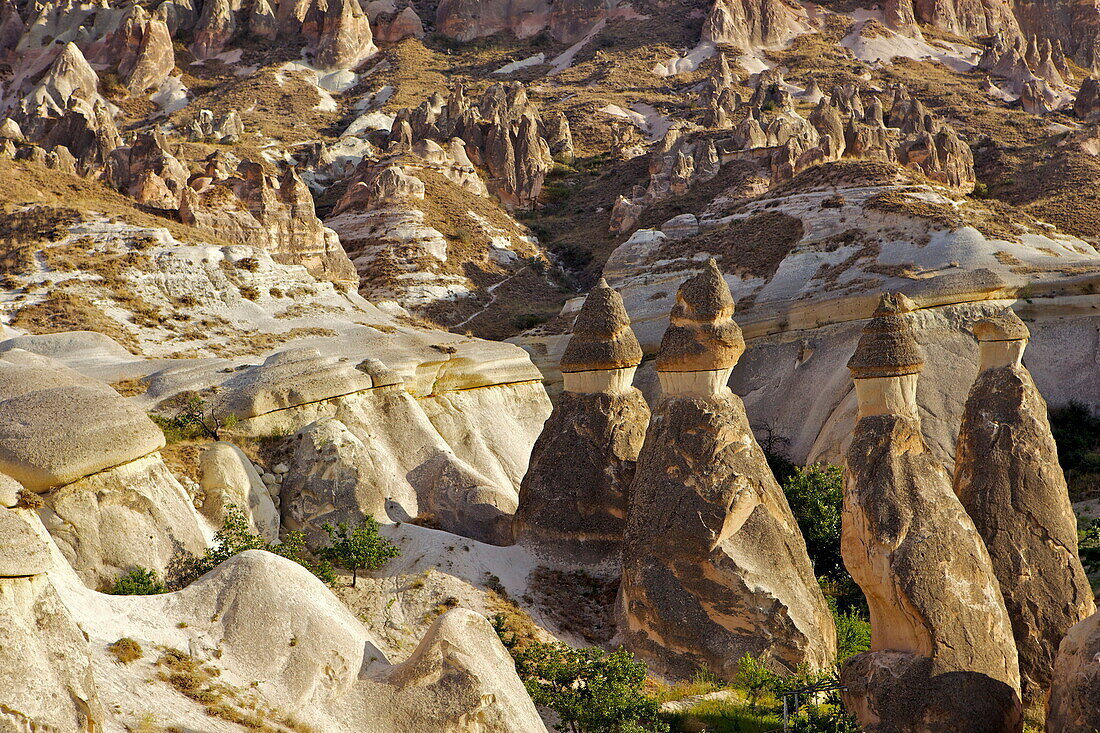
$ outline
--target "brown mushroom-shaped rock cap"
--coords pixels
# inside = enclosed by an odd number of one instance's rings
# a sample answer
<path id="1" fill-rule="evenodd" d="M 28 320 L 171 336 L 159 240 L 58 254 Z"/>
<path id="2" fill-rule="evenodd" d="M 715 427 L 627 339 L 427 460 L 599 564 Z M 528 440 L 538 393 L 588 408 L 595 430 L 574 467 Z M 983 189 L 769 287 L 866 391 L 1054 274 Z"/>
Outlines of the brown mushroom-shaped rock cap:
<path id="1" fill-rule="evenodd" d="M 744 340 L 739 326 L 733 321 L 734 303 L 730 290 L 719 269 L 715 260 L 711 259 L 702 272 L 684 282 L 677 293 L 677 302 L 671 313 L 670 324 L 663 337 L 656 365 L 657 371 L 676 372 L 709 371 L 731 368 L 736 365 L 745 348 Z"/>
<path id="2" fill-rule="evenodd" d="M 603 279 L 587 296 L 573 327 L 573 333 L 560 363 L 560 371 L 564 373 L 587 371 L 619 369 L 638 366 L 641 362 L 643 354 L 639 343 L 630 326 L 630 320 L 620 294 Z"/>
<path id="3" fill-rule="evenodd" d="M 899 293 L 883 293 L 879 304 L 864 330 L 856 349 L 847 366 L 855 379 L 901 376 L 918 373 L 922 370 L 924 362 L 923 352 L 916 340 L 908 314 L 917 308 L 908 297 Z"/>
<path id="4" fill-rule="evenodd" d="M 1009 307 L 1001 312 L 992 316 L 984 318 L 976 322 L 972 330 L 978 341 L 983 342 L 1014 341 L 1030 339 L 1030 332 L 1027 326 Z"/>

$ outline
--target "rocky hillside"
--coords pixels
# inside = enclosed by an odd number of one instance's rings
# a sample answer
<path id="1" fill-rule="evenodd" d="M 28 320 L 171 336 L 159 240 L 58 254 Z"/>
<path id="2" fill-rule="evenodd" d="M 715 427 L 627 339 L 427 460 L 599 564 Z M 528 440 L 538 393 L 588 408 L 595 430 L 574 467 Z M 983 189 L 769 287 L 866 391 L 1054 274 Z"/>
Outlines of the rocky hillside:
<path id="1" fill-rule="evenodd" d="M 1100 411 L 1100 10 L 1075 0 L 69 0 L 0 0 L 0 608 L 0 730 L 421 731 L 515 733 L 606 730 L 561 702 L 562 690 L 589 689 L 581 671 L 551 692 L 544 655 L 627 654 L 633 731 L 781 725 L 760 697 L 838 678 L 846 689 L 795 710 L 806 730 L 1091 732 L 1100 718 L 1097 616 L 1089 574 L 1097 572 L 1096 446 L 1088 429 L 1047 419 Z M 818 473 L 836 478 L 813 502 L 798 487 Z M 868 637 L 850 649 L 853 623 Z"/>

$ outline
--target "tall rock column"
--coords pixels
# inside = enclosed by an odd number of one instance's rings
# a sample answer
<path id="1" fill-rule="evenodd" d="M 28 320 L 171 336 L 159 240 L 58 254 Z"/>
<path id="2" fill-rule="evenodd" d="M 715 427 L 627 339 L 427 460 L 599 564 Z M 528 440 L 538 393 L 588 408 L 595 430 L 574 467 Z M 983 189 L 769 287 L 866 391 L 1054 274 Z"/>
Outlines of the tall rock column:
<path id="1" fill-rule="evenodd" d="M 906 296 L 885 294 L 848 365 L 855 382 L 859 413 L 847 457 L 842 530 L 842 553 L 845 565 L 865 594 L 871 612 L 871 651 L 850 658 L 841 671 L 844 702 L 868 733 L 992 733 L 1019 731 L 1022 725 L 1017 658 L 1010 623 L 989 556 L 975 526 L 951 488 L 950 476 L 924 444 L 916 402 L 917 380 L 924 362 L 910 322 L 913 304 Z"/>
<path id="2" fill-rule="evenodd" d="M 1030 334 L 1025 324 L 1009 309 L 996 316 L 978 321 L 973 330 L 980 343 L 981 369 L 967 399 L 957 446 L 954 489 L 975 524 L 989 552 L 1013 627 L 1025 699 L 1039 701 L 1046 694 L 1058 645 L 1068 629 L 1095 611 L 1092 590 L 1079 560 L 1076 521 L 1047 417 L 1047 406 L 1021 359 Z"/>
<path id="3" fill-rule="evenodd" d="M 637 465 L 628 512 L 619 603 L 621 633 L 624 644 L 662 674 L 684 678 L 705 667 L 726 679 L 733 678 L 743 655 L 757 656 L 776 671 L 791 671 L 802 663 L 816 669 L 831 664 L 836 650 L 832 617 L 817 584 L 803 539 L 785 497 L 749 427 L 743 403 L 725 384 L 745 347 L 741 332 L 732 319 L 735 302 L 713 259 L 703 272 L 682 284 L 656 360 L 663 396 L 655 409 Z"/>
<path id="4" fill-rule="evenodd" d="M 522 481 L 518 508 L 513 525 L 516 541 L 532 549 L 534 553 L 561 561 L 591 565 L 618 564 L 625 523 L 628 491 L 635 472 L 635 464 L 644 440 L 650 412 L 641 392 L 632 386 L 634 374 L 642 359 L 642 351 L 634 334 L 621 296 L 603 280 L 588 296 L 575 322 L 572 336 L 561 361 L 565 389 L 534 446 L 529 467 Z"/>

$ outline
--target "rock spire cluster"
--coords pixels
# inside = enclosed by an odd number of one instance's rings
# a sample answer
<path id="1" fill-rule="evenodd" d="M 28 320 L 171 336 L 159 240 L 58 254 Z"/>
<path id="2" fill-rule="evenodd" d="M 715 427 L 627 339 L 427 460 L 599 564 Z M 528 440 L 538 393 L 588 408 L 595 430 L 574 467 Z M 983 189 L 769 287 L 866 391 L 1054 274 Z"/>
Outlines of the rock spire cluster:
<path id="1" fill-rule="evenodd" d="M 850 365 L 860 410 L 847 455 L 841 548 L 846 567 L 865 594 L 871 611 L 871 650 L 850 659 L 843 667 L 844 701 L 867 731 L 1018 731 L 1022 722 L 1019 669 L 1011 625 L 988 552 L 976 527 L 951 489 L 950 476 L 924 445 L 916 401 L 916 384 L 924 361 L 912 330 L 913 304 L 906 296 L 886 294 L 868 324 Z"/>
<path id="2" fill-rule="evenodd" d="M 1077 524 L 1047 417 L 1047 406 L 1021 359 L 1030 334 L 1026 325 L 1009 309 L 977 322 L 973 329 L 980 345 L 980 372 L 968 395 L 956 450 L 954 489 L 987 546 L 1013 628 L 1025 699 L 1042 701 L 1048 689 L 1058 645 L 1069 629 L 1095 611 L 1093 592 L 1078 557 Z"/>

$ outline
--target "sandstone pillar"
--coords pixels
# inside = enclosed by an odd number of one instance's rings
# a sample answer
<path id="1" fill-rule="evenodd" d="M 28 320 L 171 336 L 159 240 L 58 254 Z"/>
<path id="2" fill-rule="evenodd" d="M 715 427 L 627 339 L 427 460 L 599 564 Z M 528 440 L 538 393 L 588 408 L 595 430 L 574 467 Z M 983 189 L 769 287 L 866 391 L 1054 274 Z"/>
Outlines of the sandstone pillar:
<path id="1" fill-rule="evenodd" d="M 623 642 L 659 673 L 684 678 L 705 667 L 729 680 L 735 676 L 739 659 L 746 654 L 761 658 L 776 671 L 793 671 L 800 663 L 819 669 L 832 662 L 836 650 L 833 620 L 816 582 L 803 539 L 783 493 L 749 427 L 742 402 L 725 384 L 745 347 L 740 330 L 731 318 L 735 303 L 713 259 L 704 271 L 681 285 L 656 364 L 664 395 L 655 409 L 639 459 L 629 506 L 618 611 Z"/>
<path id="2" fill-rule="evenodd" d="M 868 733 L 992 733 L 1021 730 L 1019 675 L 1011 627 L 987 550 L 967 513 L 953 492 L 947 470 L 931 455 L 922 437 L 916 401 L 916 383 L 924 361 L 910 322 L 913 303 L 902 295 L 884 295 L 848 365 L 854 378 L 859 410 L 847 458 L 841 549 L 846 566 L 868 599 L 872 628 L 871 651 L 849 659 L 841 673 L 844 701 Z"/>
<path id="3" fill-rule="evenodd" d="M 643 356 L 620 295 L 602 280 L 586 299 L 561 362 L 565 388 L 534 446 L 529 466 L 520 488 L 519 506 L 513 524 L 516 541 L 546 558 L 585 565 L 617 565 L 625 523 L 627 496 L 651 413 L 640 391 L 632 386 L 635 371 Z"/>
<path id="4" fill-rule="evenodd" d="M 979 321 L 974 328 L 981 349 L 981 370 L 968 396 L 958 441 L 953 489 L 971 517 L 988 549 L 1013 627 L 1025 699 L 1038 701 L 1046 694 L 1058 645 L 1069 628 L 1095 611 L 1093 593 L 1078 556 L 1077 525 L 1047 417 L 1047 406 L 1021 359 L 1030 334 L 1025 324 L 1009 309 L 999 315 Z"/>

